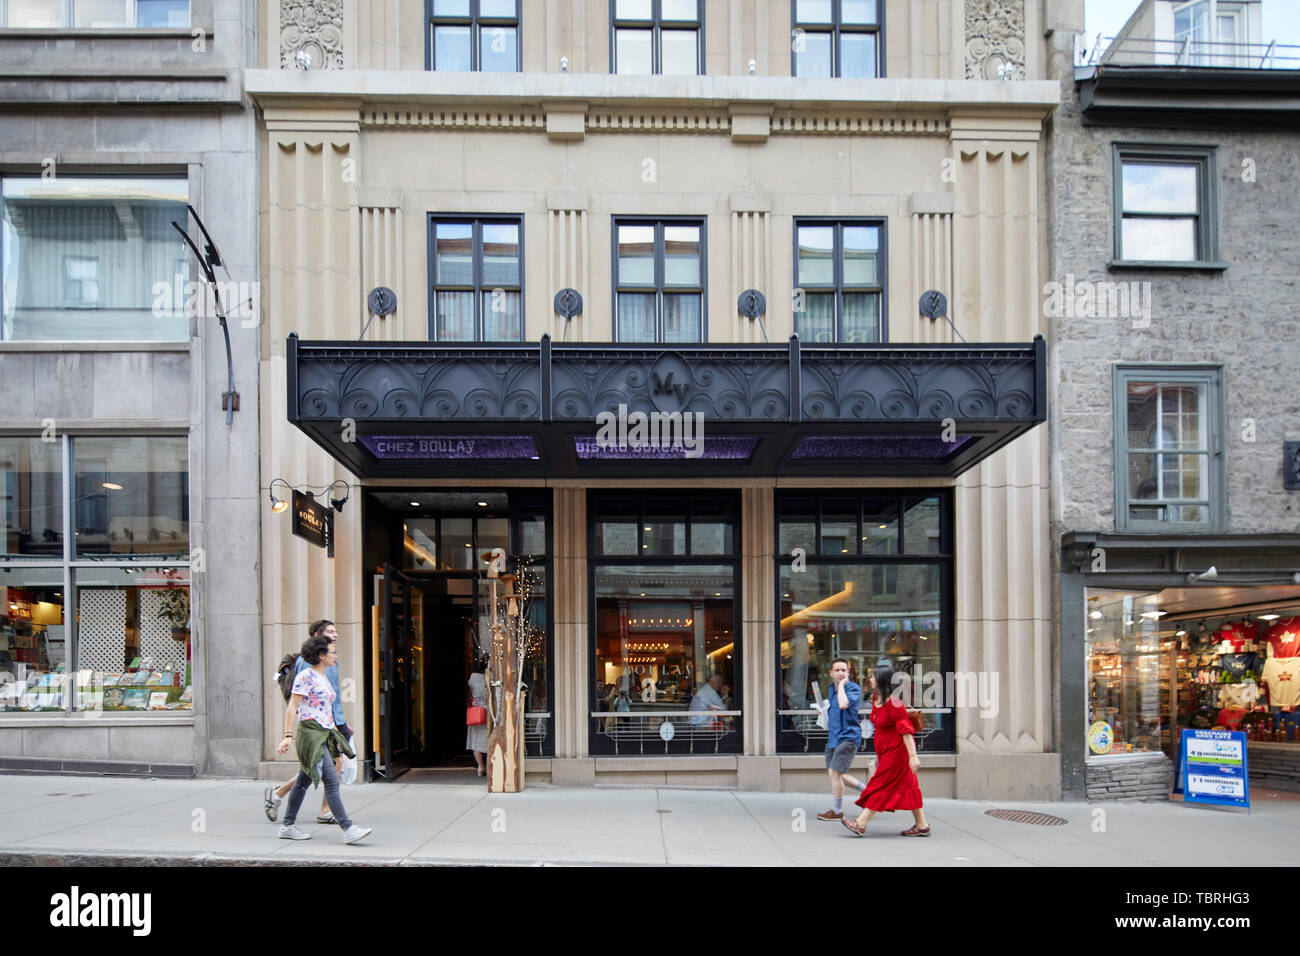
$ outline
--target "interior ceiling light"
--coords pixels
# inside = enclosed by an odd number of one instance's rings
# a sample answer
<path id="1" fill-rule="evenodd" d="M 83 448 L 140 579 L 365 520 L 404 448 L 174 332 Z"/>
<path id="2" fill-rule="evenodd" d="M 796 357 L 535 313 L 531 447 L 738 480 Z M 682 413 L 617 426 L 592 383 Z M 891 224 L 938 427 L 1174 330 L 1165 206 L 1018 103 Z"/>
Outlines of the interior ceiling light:
<path id="1" fill-rule="evenodd" d="M 1095 620 L 1103 618 L 1103 612 L 1095 610 L 1090 613 L 1090 617 Z"/>
<path id="2" fill-rule="evenodd" d="M 112 490 L 122 490 L 123 486 L 118 483 L 110 481 L 103 481 L 101 487 Z"/>

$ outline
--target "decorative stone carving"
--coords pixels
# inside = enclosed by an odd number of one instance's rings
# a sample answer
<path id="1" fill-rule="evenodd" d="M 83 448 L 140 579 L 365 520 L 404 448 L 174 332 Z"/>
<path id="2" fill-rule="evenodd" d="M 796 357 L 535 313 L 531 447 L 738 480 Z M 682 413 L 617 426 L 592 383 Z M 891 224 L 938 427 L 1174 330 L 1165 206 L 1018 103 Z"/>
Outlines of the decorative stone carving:
<path id="1" fill-rule="evenodd" d="M 1026 79 L 1025 61 L 1026 49 L 1025 22 L 1025 0 L 965 0 L 966 76 L 970 79 Z"/>
<path id="2" fill-rule="evenodd" d="M 310 69 L 343 69 L 343 0 L 280 0 L 281 54 L 281 69 L 306 69 L 306 64 L 299 61 L 300 53 L 310 57 Z"/>

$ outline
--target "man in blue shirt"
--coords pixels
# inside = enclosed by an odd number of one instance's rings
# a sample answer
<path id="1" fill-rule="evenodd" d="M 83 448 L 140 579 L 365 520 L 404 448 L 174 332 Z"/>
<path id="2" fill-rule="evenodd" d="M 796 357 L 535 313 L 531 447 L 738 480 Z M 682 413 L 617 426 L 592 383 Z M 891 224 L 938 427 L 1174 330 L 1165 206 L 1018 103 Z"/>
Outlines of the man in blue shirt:
<path id="1" fill-rule="evenodd" d="M 818 820 L 834 821 L 843 819 L 842 804 L 845 781 L 860 791 L 863 784 L 846 774 L 861 745 L 862 736 L 858 712 L 862 694 L 861 687 L 849 679 L 849 665 L 846 659 L 836 658 L 831 665 L 832 693 L 828 702 L 827 715 L 827 729 L 826 768 L 831 781 L 833 808 L 818 814 Z"/>
<path id="2" fill-rule="evenodd" d="M 333 716 L 335 725 L 345 739 L 351 739 L 352 733 L 345 720 L 341 702 L 340 679 L 338 663 L 326 667 L 325 675 L 335 693 L 333 704 Z M 291 789 L 297 774 L 278 788 L 267 788 L 264 797 L 264 809 L 268 818 L 274 823 L 279 814 L 281 802 Z M 309 636 L 323 635 L 332 641 L 338 641 L 338 631 L 333 621 L 321 620 L 312 623 L 309 628 Z M 317 818 L 317 823 L 331 823 L 335 821 L 323 796 L 322 808 Z M 300 654 L 295 661 L 294 676 L 310 666 Z M 341 773 L 343 759 L 341 755 L 336 762 L 336 771 Z"/>

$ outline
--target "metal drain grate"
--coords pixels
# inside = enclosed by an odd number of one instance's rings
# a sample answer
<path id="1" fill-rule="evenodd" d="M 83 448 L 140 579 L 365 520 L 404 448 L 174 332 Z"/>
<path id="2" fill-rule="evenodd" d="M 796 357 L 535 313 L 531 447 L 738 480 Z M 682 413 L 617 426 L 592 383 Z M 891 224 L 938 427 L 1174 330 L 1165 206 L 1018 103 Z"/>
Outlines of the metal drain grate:
<path id="1" fill-rule="evenodd" d="M 1021 810 L 996 809 L 985 811 L 986 815 L 1005 821 L 1012 822 L 1046 826 L 1063 825 L 1067 823 L 1065 819 L 1048 814 Z"/>

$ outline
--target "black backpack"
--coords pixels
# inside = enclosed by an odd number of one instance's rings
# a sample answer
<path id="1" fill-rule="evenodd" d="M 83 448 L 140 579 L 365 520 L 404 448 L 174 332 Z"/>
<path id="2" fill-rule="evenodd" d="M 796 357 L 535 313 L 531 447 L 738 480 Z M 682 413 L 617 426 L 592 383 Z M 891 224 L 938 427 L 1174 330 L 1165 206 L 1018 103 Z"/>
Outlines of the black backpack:
<path id="1" fill-rule="evenodd" d="M 276 670 L 276 679 L 282 691 L 286 704 L 289 700 L 295 676 L 295 667 L 297 655 L 293 654 L 286 654 L 282 659 Z"/>

